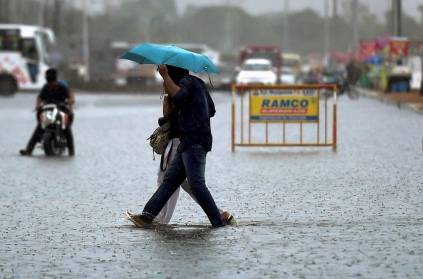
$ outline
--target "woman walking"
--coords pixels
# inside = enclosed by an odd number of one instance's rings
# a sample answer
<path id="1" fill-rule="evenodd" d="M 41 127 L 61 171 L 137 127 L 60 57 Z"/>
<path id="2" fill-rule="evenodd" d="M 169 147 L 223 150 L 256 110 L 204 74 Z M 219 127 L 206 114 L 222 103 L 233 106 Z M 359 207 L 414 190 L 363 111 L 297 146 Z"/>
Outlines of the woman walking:
<path id="1" fill-rule="evenodd" d="M 177 154 L 180 143 L 180 132 L 178 128 L 178 112 L 171 97 L 165 96 L 163 102 L 163 117 L 159 119 L 159 124 L 160 126 L 167 122 L 170 122 L 171 135 L 169 141 L 161 158 L 157 182 L 159 187 L 163 182 L 168 165 L 170 164 Z M 154 223 L 164 224 L 168 224 L 173 214 L 179 195 L 180 188 L 178 187 L 171 196 L 159 213 L 154 219 Z M 167 65 L 168 73 L 174 83 L 177 84 L 185 77 L 190 73 L 184 69 Z M 236 224 L 234 217 L 227 211 L 218 208 L 222 220 L 227 224 L 232 225 Z M 198 203 L 186 178 L 180 186 Z M 135 225 L 140 226 L 137 222 L 137 215 L 127 212 L 127 216 Z M 166 87 L 164 83 L 164 89 L 167 94 Z"/>

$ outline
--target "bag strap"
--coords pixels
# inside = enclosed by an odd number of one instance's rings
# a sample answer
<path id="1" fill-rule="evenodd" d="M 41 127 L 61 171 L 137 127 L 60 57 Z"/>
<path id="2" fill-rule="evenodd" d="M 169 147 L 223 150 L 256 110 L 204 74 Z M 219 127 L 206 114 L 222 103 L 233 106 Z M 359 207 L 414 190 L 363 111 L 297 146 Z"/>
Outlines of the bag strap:
<path id="1" fill-rule="evenodd" d="M 160 166 L 160 170 L 163 171 L 165 171 L 166 170 L 169 163 L 170 158 L 171 156 L 170 157 L 173 147 L 173 139 L 171 139 L 171 144 L 167 158 L 166 163 L 166 167 L 164 168 L 163 169 L 164 157 L 166 153 L 166 149 L 161 156 Z"/>

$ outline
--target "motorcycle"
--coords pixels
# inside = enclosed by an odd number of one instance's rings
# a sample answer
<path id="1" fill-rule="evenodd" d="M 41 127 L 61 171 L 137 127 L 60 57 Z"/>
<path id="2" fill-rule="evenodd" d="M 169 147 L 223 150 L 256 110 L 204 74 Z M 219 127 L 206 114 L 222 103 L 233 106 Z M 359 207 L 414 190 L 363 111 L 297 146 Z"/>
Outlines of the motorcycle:
<path id="1" fill-rule="evenodd" d="M 335 72 L 333 71 L 331 72 L 325 72 L 323 73 L 322 82 L 326 84 L 336 84 L 337 86 L 337 94 L 340 95 L 345 94 L 343 93 L 348 93 L 350 90 L 349 84 L 343 74 L 339 72 Z"/>
<path id="2" fill-rule="evenodd" d="M 43 130 L 43 134 L 41 143 L 44 150 L 46 156 L 59 156 L 63 154 L 68 146 L 66 135 L 66 129 L 69 124 L 70 119 L 68 114 L 61 108 L 62 106 L 54 104 L 46 104 L 41 107 L 40 112 L 40 123 Z"/>

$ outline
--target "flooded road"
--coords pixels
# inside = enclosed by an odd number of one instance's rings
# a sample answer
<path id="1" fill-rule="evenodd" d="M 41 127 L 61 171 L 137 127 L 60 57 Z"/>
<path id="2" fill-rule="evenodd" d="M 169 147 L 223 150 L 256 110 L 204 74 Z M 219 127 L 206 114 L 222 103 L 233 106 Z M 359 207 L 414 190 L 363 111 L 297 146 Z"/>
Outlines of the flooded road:
<path id="1" fill-rule="evenodd" d="M 30 277 L 197 278 L 423 278 L 423 117 L 412 112 L 365 99 L 354 101 L 341 97 L 338 106 L 338 149 L 335 153 L 329 148 L 239 148 L 236 153 L 230 153 L 230 93 L 214 93 L 218 115 L 212 120 L 214 145 L 207 161 L 206 181 L 219 206 L 231 210 L 240 226 L 212 230 L 204 213 L 185 193 L 181 194 L 171 225 L 152 229 L 137 229 L 124 219 L 123 212 L 127 209 L 139 212 L 155 190 L 159 156 L 154 162 L 152 151 L 146 140 L 154 129 L 161 112 L 159 95 L 134 96 L 126 95 L 77 95 L 74 129 L 76 153 L 74 158 L 46 158 L 39 148 L 33 157 L 19 157 L 18 150 L 24 147 L 35 125 L 35 117 L 31 109 L 35 101 L 35 95 L 25 94 L 0 99 L 0 215 L 0 277 L 26 278 Z"/>

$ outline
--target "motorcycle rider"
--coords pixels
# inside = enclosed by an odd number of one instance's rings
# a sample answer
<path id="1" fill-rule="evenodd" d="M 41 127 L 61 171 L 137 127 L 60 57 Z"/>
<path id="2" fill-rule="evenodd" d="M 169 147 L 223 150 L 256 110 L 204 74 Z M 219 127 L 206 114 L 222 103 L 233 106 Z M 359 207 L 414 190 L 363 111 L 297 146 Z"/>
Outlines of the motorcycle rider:
<path id="1" fill-rule="evenodd" d="M 35 109 L 37 112 L 37 125 L 34 132 L 29 141 L 25 149 L 20 150 L 20 154 L 24 156 L 28 156 L 32 155 L 33 150 L 37 142 L 41 141 L 44 131 L 40 123 L 40 115 L 42 106 L 46 104 L 54 104 L 58 105 L 60 109 L 67 114 L 69 118 L 69 122 L 66 127 L 65 134 L 68 146 L 68 152 L 69 156 L 74 156 L 75 153 L 73 137 L 71 127 L 73 120 L 73 116 L 72 107 L 75 101 L 74 94 L 62 83 L 58 81 L 58 74 L 56 69 L 51 68 L 46 71 L 45 76 L 47 82 L 41 90 L 36 100 L 36 105 Z"/>

